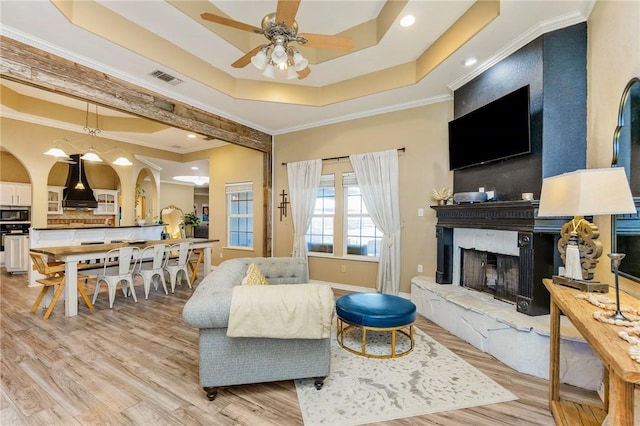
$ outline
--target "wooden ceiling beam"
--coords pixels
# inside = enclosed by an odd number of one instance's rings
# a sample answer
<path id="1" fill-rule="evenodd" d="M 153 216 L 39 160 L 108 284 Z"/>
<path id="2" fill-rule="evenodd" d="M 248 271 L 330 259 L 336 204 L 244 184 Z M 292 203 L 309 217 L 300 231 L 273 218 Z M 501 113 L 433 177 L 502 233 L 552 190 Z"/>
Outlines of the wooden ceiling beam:
<path id="1" fill-rule="evenodd" d="M 230 120 L 161 95 L 95 70 L 7 37 L 0 37 L 0 76 L 46 90 L 62 94 L 185 130 L 270 154 L 272 149 L 272 136 Z"/>

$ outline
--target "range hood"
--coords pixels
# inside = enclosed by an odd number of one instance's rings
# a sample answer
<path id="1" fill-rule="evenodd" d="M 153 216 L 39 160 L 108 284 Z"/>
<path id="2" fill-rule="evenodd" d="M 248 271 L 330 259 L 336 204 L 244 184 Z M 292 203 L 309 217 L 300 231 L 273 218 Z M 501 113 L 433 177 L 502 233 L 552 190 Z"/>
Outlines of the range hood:
<path id="1" fill-rule="evenodd" d="M 89 185 L 84 171 L 83 162 L 80 158 L 80 154 L 72 154 L 67 181 L 65 186 L 62 204 L 63 208 L 71 208 L 92 209 L 97 207 L 97 202 L 93 192 Z"/>

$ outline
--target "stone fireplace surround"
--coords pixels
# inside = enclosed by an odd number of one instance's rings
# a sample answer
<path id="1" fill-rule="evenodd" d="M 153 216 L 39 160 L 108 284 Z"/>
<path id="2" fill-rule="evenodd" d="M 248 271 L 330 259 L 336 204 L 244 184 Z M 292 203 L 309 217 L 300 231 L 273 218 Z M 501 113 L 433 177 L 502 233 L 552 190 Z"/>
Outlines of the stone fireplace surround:
<path id="1" fill-rule="evenodd" d="M 434 206 L 438 220 L 436 227 L 437 245 L 437 270 L 434 278 L 419 276 L 411 279 L 411 299 L 416 305 L 419 313 L 455 335 L 520 372 L 547 379 L 549 372 L 549 296 L 541 280 L 551 277 L 560 263 L 555 246 L 564 218 L 548 219 L 537 219 L 538 201 L 499 202 Z M 518 297 L 517 305 L 494 299 L 491 295 L 460 286 L 460 248 L 469 248 L 520 257 L 520 284 L 522 296 Z M 561 321 L 561 381 L 584 389 L 598 390 L 602 381 L 603 368 L 600 360 L 569 321 L 564 316 Z M 539 281 L 539 286 L 535 286 L 533 281 Z"/>
<path id="2" fill-rule="evenodd" d="M 441 327 L 519 372 L 548 380 L 549 370 L 549 335 L 550 315 L 530 316 L 516 311 L 512 304 L 495 299 L 491 295 L 455 285 L 439 285 L 432 277 L 418 276 L 411 280 L 411 301 L 417 306 L 417 312 Z M 595 391 L 600 388 L 603 376 L 603 365 L 597 356 L 566 317 L 562 316 L 561 321 L 560 382 Z"/>

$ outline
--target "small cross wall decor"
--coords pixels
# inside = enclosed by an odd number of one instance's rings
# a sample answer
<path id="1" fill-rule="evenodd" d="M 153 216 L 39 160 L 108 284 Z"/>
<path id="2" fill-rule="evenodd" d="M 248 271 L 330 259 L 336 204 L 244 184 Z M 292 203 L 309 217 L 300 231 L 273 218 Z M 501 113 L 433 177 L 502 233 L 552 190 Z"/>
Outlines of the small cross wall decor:
<path id="1" fill-rule="evenodd" d="M 282 221 L 284 216 L 285 218 L 287 215 L 287 206 L 289 203 L 289 201 L 287 201 L 287 195 L 283 189 L 280 195 L 281 199 L 280 203 L 278 207 L 280 215 L 280 221 Z"/>

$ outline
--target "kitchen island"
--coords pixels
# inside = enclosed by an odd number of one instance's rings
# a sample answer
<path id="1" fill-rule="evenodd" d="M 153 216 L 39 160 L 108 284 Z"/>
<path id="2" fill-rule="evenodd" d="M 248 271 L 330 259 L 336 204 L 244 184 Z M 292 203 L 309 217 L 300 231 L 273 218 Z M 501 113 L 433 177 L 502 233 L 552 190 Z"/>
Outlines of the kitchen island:
<path id="1" fill-rule="evenodd" d="M 31 228 L 29 231 L 29 248 L 32 249 L 61 246 L 77 246 L 89 244 L 99 244 L 136 240 L 160 240 L 164 224 L 150 224 L 148 225 L 142 225 L 111 227 L 61 227 Z M 38 285 L 35 280 L 41 277 L 41 275 L 29 267 L 29 286 L 33 286 Z"/>

